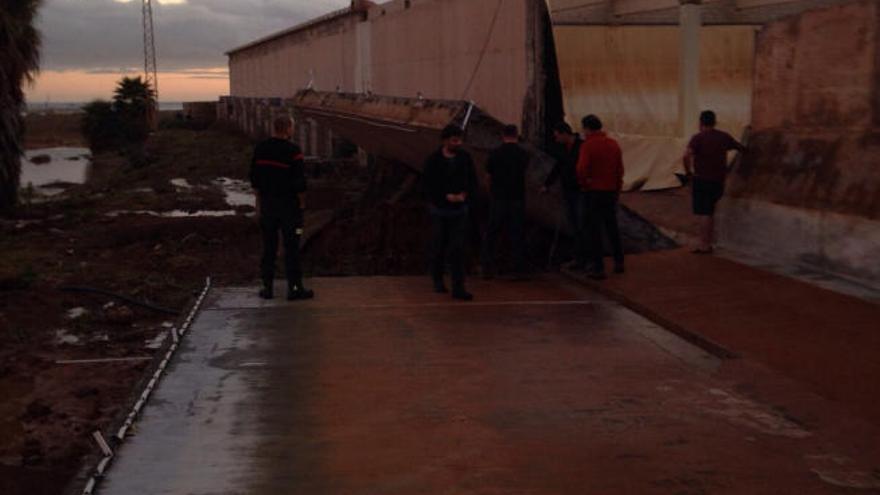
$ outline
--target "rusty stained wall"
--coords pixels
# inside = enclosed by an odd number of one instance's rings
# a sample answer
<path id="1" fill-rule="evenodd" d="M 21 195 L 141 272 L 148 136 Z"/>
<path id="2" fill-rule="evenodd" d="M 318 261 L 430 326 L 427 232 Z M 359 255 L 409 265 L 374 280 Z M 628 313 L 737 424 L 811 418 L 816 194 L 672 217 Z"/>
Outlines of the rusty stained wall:
<path id="1" fill-rule="evenodd" d="M 794 207 L 808 208 L 880 219 L 880 111 L 877 104 L 880 45 L 880 9 L 876 0 L 872 0 L 806 13 L 800 16 L 768 25 L 760 34 L 757 48 L 753 120 L 753 152 L 748 155 L 738 173 L 732 179 L 731 194 L 738 197 L 759 199 Z"/>
<path id="2" fill-rule="evenodd" d="M 230 55 L 231 95 L 235 97 L 291 97 L 314 80 L 313 89 L 328 91 L 340 90 L 346 92 L 371 91 L 375 94 L 414 97 L 420 94 L 431 99 L 471 99 L 499 119 L 516 123 L 522 123 L 524 100 L 531 82 L 527 72 L 527 6 L 536 0 L 414 0 L 407 2 L 396 0 L 372 7 L 365 27 L 357 14 L 347 15 Z M 497 11 L 497 17 L 490 37 L 490 30 Z M 465 91 L 472 76 L 473 80 L 469 91 Z"/>
<path id="3" fill-rule="evenodd" d="M 878 99 L 880 76 L 880 7 L 876 0 L 870 0 L 810 12 L 768 25 L 758 36 L 753 118 L 754 132 L 750 148 L 741 165 L 728 180 L 728 198 L 722 202 L 719 221 L 721 244 L 782 262 L 822 269 L 880 287 L 880 176 L 880 105 Z"/>

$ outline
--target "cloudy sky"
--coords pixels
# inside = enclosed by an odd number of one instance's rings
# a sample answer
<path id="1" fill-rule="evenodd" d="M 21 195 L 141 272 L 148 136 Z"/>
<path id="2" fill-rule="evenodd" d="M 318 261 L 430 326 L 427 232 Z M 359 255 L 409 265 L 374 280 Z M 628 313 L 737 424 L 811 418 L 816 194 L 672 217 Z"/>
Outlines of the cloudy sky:
<path id="1" fill-rule="evenodd" d="M 153 0 L 161 99 L 165 101 L 212 99 L 228 91 L 225 51 L 255 39 L 348 5 L 350 0 L 157 0 Z M 143 50 L 141 12 L 141 0 L 44 0 L 38 23 L 44 42 L 40 75 L 36 85 L 28 90 L 29 101 L 34 103 L 76 101 L 85 101 L 97 98 L 109 98 L 114 82 L 125 74 L 138 75 L 143 71 Z"/>

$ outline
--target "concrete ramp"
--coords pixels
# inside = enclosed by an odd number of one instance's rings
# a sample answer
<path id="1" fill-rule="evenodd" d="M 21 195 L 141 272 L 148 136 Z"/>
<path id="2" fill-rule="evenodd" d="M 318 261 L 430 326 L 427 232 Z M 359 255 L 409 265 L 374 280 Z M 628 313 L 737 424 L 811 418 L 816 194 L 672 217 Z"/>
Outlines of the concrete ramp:
<path id="1" fill-rule="evenodd" d="M 475 282 L 476 303 L 462 304 L 432 293 L 425 278 L 324 278 L 311 281 L 320 298 L 306 303 L 264 302 L 253 296 L 255 288 L 214 290 L 137 426 L 136 435 L 122 446 L 100 494 L 431 494 L 778 493 L 837 493 L 811 472 L 807 454 L 829 459 L 823 438 L 769 406 L 741 395 L 723 380 L 709 374 L 720 362 L 615 304 L 555 277 L 527 283 Z M 828 479 L 841 479 L 836 466 Z"/>

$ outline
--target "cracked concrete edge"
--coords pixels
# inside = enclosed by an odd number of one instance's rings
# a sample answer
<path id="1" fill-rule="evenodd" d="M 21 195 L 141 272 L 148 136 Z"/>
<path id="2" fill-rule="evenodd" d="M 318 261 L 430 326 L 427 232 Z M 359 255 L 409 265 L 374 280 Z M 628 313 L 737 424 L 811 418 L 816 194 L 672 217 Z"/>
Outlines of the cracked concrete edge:
<path id="1" fill-rule="evenodd" d="M 198 312 L 212 286 L 210 277 L 208 277 L 203 288 L 198 295 L 194 294 L 187 305 L 187 309 L 178 316 L 173 329 L 178 331 L 177 342 L 172 336 L 172 330 L 168 330 L 168 337 L 143 372 L 125 402 L 124 406 L 116 415 L 113 421 L 100 433 L 109 439 L 109 445 L 115 452 L 122 443 L 115 434 L 108 434 L 118 431 L 125 425 L 136 405 L 140 401 L 150 385 L 157 386 L 160 379 L 155 377 L 157 370 L 169 365 L 175 351 L 179 348 L 183 338 Z M 106 458 L 95 443 L 95 449 L 83 457 L 80 469 L 68 483 L 62 495 L 78 495 L 96 493 L 100 479 L 104 477 L 112 462 L 112 456 Z"/>
<path id="2" fill-rule="evenodd" d="M 598 281 L 591 280 L 582 274 L 563 268 L 560 272 L 568 278 L 587 287 L 616 302 L 690 343 L 702 349 L 708 353 L 720 359 L 737 359 L 741 356 L 720 344 L 671 320 L 660 315 L 650 308 L 630 298 L 623 292 L 617 291 Z"/>

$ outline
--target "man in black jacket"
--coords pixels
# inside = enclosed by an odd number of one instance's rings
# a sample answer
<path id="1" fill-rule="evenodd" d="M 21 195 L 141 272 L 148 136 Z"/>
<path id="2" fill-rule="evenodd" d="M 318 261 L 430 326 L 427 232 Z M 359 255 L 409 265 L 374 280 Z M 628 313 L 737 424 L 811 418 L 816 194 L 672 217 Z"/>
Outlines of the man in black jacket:
<path id="1" fill-rule="evenodd" d="M 439 293 L 448 292 L 444 283 L 445 263 L 448 255 L 453 285 L 452 298 L 467 301 L 472 300 L 473 296 L 465 290 L 464 256 L 467 238 L 470 203 L 477 194 L 477 180 L 473 160 L 467 152 L 461 149 L 463 142 L 463 130 L 451 124 L 442 130 L 442 146 L 427 158 L 423 171 L 424 190 L 432 223 L 432 275 L 435 291 Z"/>
<path id="2" fill-rule="evenodd" d="M 288 287 L 287 300 L 311 299 L 315 294 L 303 286 L 299 255 L 299 245 L 303 227 L 303 193 L 307 191 L 302 150 L 290 141 L 293 134 L 293 121 L 289 116 L 274 119 L 272 137 L 258 144 L 254 151 L 250 172 L 250 181 L 257 194 L 256 207 L 262 233 L 263 249 L 261 265 L 262 288 L 258 295 L 265 299 L 272 299 L 279 231 L 282 237 L 285 254 L 285 265 Z"/>
<path id="3" fill-rule="evenodd" d="M 530 161 L 530 154 L 518 144 L 519 137 L 517 125 L 506 125 L 502 133 L 502 145 L 491 152 L 487 164 L 487 170 L 491 193 L 490 217 L 482 252 L 482 269 L 484 278 L 492 278 L 495 273 L 495 251 L 498 237 L 502 230 L 507 230 L 511 244 L 514 257 L 514 268 L 517 278 L 525 275 L 525 244 L 524 233 L 525 211 L 525 174 Z"/>
<path id="4" fill-rule="evenodd" d="M 546 194 L 556 181 L 560 182 L 566 218 L 574 235 L 575 247 L 575 260 L 573 268 L 582 270 L 586 265 L 586 249 L 582 225 L 586 224 L 580 218 L 582 208 L 580 207 L 581 191 L 577 180 L 576 167 L 579 158 L 580 148 L 583 142 L 579 134 L 575 133 L 567 123 L 561 122 L 554 126 L 553 134 L 556 145 L 551 151 L 556 162 L 540 191 Z"/>

